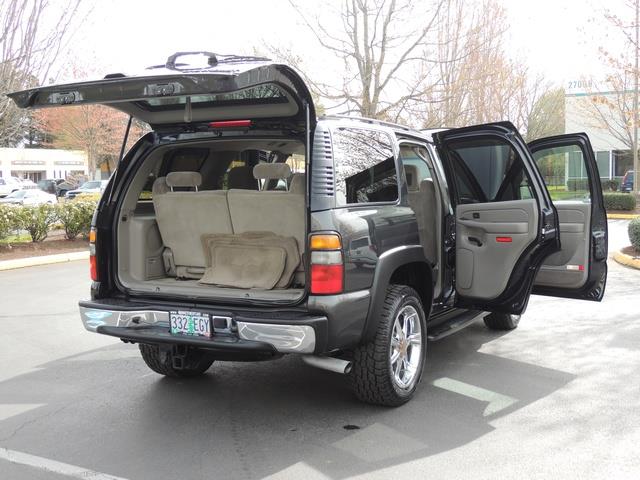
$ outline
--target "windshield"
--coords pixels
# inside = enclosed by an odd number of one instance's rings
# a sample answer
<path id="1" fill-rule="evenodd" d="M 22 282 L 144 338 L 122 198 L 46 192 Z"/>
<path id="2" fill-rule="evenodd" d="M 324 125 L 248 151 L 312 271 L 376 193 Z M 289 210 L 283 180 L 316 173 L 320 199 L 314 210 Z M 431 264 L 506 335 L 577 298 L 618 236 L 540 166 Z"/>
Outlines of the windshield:
<path id="1" fill-rule="evenodd" d="M 99 181 L 90 181 L 85 183 L 79 188 L 82 189 L 93 189 L 100 188 L 101 186 L 101 182 Z"/>
<path id="2" fill-rule="evenodd" d="M 12 192 L 12 193 L 6 196 L 6 198 L 19 199 L 24 198 L 25 194 L 26 196 L 26 191 L 22 190 L 20 190 L 18 191 Z"/>

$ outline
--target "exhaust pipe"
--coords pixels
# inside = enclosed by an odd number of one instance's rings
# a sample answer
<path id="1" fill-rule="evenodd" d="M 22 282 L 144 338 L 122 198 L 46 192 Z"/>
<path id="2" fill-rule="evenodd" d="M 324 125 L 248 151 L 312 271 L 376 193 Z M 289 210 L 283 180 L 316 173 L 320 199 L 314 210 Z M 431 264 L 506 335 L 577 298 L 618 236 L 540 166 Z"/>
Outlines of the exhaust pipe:
<path id="1" fill-rule="evenodd" d="M 337 373 L 344 374 L 348 374 L 352 368 L 352 363 L 349 361 L 337 358 L 324 356 L 304 355 L 302 357 L 303 361 L 309 365 Z"/>

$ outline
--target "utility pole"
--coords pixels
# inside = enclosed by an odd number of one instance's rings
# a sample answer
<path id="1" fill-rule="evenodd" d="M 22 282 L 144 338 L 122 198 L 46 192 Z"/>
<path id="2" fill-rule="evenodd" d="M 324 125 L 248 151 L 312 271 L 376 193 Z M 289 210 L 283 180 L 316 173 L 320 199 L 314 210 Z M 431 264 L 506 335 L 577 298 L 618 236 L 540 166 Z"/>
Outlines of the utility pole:
<path id="1" fill-rule="evenodd" d="M 639 184 L 640 186 L 639 176 L 640 172 L 638 154 L 638 98 L 639 94 L 638 90 L 639 86 L 639 71 L 640 37 L 639 33 L 640 25 L 640 0 L 635 0 L 635 23 L 634 27 L 635 31 L 634 58 L 635 58 L 634 81 L 633 114 L 633 154 L 634 176 L 633 191 L 640 195 Z"/>

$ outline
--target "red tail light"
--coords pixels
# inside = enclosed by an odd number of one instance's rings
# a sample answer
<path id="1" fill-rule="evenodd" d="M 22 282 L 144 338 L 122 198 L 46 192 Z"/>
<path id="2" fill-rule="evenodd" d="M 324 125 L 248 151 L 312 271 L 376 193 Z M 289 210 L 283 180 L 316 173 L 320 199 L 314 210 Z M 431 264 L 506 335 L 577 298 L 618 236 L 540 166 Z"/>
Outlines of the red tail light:
<path id="1" fill-rule="evenodd" d="M 90 261 L 90 276 L 92 281 L 98 281 L 97 268 L 97 261 L 95 255 L 90 255 L 89 259 Z"/>
<path id="2" fill-rule="evenodd" d="M 311 294 L 335 294 L 342 293 L 343 289 L 343 285 L 344 265 L 311 265 Z"/>
<path id="3" fill-rule="evenodd" d="M 90 257 L 89 255 L 90 267 L 90 276 L 92 281 L 98 281 L 97 260 L 96 255 L 96 247 L 97 233 L 96 229 L 92 227 L 89 234 L 89 249 Z"/>
<path id="4" fill-rule="evenodd" d="M 344 288 L 344 267 L 341 249 L 341 240 L 339 236 L 335 234 L 318 234 L 310 236 L 311 264 L 310 270 L 311 284 L 310 290 L 312 294 L 335 294 L 342 293 Z"/>

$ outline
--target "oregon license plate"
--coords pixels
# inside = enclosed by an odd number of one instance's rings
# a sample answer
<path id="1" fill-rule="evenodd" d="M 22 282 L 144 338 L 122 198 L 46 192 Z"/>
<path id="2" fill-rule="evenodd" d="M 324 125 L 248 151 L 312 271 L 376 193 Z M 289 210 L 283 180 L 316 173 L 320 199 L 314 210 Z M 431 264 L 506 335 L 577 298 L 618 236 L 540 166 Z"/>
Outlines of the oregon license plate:
<path id="1" fill-rule="evenodd" d="M 172 334 L 200 336 L 211 337 L 212 333 L 210 315 L 205 313 L 188 311 L 172 311 L 169 313 L 170 319 L 170 330 Z"/>

